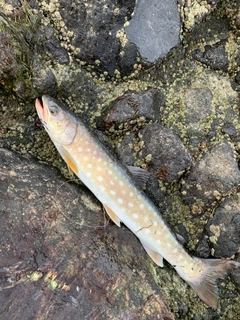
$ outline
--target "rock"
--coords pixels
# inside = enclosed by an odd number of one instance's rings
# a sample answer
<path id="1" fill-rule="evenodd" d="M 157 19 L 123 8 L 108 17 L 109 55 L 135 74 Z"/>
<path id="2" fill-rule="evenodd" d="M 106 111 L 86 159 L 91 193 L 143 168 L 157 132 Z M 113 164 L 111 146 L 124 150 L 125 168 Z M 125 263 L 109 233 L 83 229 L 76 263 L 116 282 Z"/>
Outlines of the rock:
<path id="1" fill-rule="evenodd" d="M 236 129 L 233 123 L 225 123 L 222 128 L 222 132 L 229 135 L 232 138 L 234 138 L 236 134 Z"/>
<path id="2" fill-rule="evenodd" d="M 180 40 L 179 36 L 180 32 L 180 16 L 177 5 L 176 0 L 168 0 L 167 2 L 163 0 L 154 0 L 149 3 L 143 0 L 138 0 L 134 11 L 134 15 L 126 29 L 127 38 L 138 47 L 141 57 L 144 62 L 152 64 L 153 63 L 167 55 L 172 48 L 178 44 Z"/>
<path id="3" fill-rule="evenodd" d="M 45 43 L 45 46 L 46 50 L 50 52 L 55 59 L 61 64 L 68 64 L 70 60 L 68 54 L 67 50 L 61 47 L 60 42 L 56 39 L 52 38 L 54 39 L 47 40 Z"/>
<path id="4" fill-rule="evenodd" d="M 159 119 L 160 111 L 160 107 L 165 104 L 164 96 L 159 90 L 151 89 L 143 92 L 137 93 L 132 92 L 126 94 L 114 101 L 107 111 L 102 121 L 104 126 L 107 127 L 114 125 L 118 126 L 123 123 L 129 120 L 133 120 L 142 116 L 149 120 L 155 121 Z"/>
<path id="5" fill-rule="evenodd" d="M 240 226 L 240 199 L 238 194 L 237 200 L 233 197 L 227 198 L 223 201 L 215 211 L 213 218 L 209 220 L 206 226 L 203 239 L 198 245 L 198 252 L 200 252 L 207 247 L 206 242 L 204 239 L 208 239 L 208 246 L 210 245 L 212 248 L 212 252 L 216 258 L 223 258 L 232 257 L 236 255 L 239 249 L 240 245 L 240 232 L 239 234 Z"/>
<path id="6" fill-rule="evenodd" d="M 43 319 L 117 319 L 138 319 L 146 316 L 149 319 L 175 319 L 160 291 L 158 284 L 154 281 L 149 268 L 149 261 L 144 250 L 134 235 L 126 228 L 119 228 L 104 219 L 102 207 L 86 188 L 74 185 L 62 179 L 56 171 L 48 166 L 25 159 L 17 154 L 0 148 L 0 162 L 1 166 L 0 185 L 0 241 L 1 245 L 0 278 L 1 285 L 0 294 L 0 319 L 14 319 L 16 315 L 20 319 L 35 319 L 39 317 Z"/>
<path id="7" fill-rule="evenodd" d="M 96 2 L 91 0 L 86 3 L 76 0 L 70 2 L 65 0 L 62 0 L 57 3 L 52 5 L 55 14 L 52 19 L 55 25 L 59 28 L 58 25 L 62 26 L 63 31 L 63 43 L 70 44 L 76 57 L 89 64 L 94 66 L 94 69 L 99 73 L 107 72 L 110 77 L 115 76 L 115 72 L 120 66 L 120 71 L 124 75 L 128 75 L 134 71 L 134 64 L 137 63 L 137 52 L 133 45 L 122 48 L 118 32 L 122 29 L 125 22 L 130 16 L 134 9 L 135 1 L 133 0 L 123 3 L 117 0 L 100 1 Z M 42 9 L 48 13 L 50 5 L 42 5 Z M 120 53 L 121 49 L 126 59 L 124 62 Z M 67 28 L 67 33 L 63 28 Z"/>
<path id="8" fill-rule="evenodd" d="M 142 158 L 149 158 L 147 161 L 150 170 L 158 179 L 170 182 L 180 178 L 183 173 L 191 164 L 191 155 L 184 146 L 179 138 L 169 129 L 158 124 L 150 124 L 143 130 L 142 135 L 142 139 L 144 143 L 142 150 Z"/>
<path id="9" fill-rule="evenodd" d="M 136 137 L 136 133 L 133 132 L 128 135 L 125 135 L 117 145 L 115 149 L 115 151 L 117 155 L 119 160 L 126 165 L 130 165 L 129 166 L 134 164 L 135 160 L 133 149 L 133 142 Z"/>
<path id="10" fill-rule="evenodd" d="M 240 180 L 240 174 L 233 149 L 227 140 L 216 145 L 210 150 L 206 152 L 204 156 L 194 165 L 191 168 L 186 177 L 185 182 L 182 187 L 183 197 L 185 201 L 191 208 L 193 214 L 201 214 L 215 202 L 220 199 L 222 195 L 226 194 L 239 184 Z"/>
<path id="11" fill-rule="evenodd" d="M 198 49 L 194 50 L 192 53 L 193 58 L 201 62 L 206 65 L 215 70 L 222 70 L 226 72 L 228 71 L 229 62 L 228 59 L 228 54 L 226 51 L 225 47 L 226 45 L 226 41 L 222 40 L 210 46 L 211 45 L 206 45 L 205 48 L 204 52 L 203 52 Z"/>

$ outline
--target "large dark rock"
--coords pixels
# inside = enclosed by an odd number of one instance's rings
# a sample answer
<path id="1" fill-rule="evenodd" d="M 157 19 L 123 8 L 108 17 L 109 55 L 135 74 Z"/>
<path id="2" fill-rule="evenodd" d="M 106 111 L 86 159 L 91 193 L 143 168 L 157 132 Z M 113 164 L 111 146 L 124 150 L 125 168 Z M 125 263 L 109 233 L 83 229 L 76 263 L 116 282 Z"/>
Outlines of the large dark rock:
<path id="1" fill-rule="evenodd" d="M 91 193 L 83 187 L 75 186 L 60 178 L 56 170 L 21 157 L 17 154 L 0 148 L 0 240 L 1 248 L 0 271 L 0 316 L 1 320 L 14 319 L 88 319 L 175 319 L 161 293 L 161 289 L 154 281 L 149 269 L 149 261 L 139 242 L 129 230 L 124 227 L 120 229 L 104 218 L 104 213 L 101 206 Z"/>

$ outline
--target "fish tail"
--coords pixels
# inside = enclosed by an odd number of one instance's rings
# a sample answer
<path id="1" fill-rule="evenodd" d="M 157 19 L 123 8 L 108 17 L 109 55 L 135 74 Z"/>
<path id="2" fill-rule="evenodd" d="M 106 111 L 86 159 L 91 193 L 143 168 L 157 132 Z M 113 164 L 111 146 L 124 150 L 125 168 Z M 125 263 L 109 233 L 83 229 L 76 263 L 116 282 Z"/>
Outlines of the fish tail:
<path id="1" fill-rule="evenodd" d="M 218 292 L 216 284 L 216 280 L 219 278 L 225 278 L 229 272 L 235 269 L 240 267 L 240 263 L 232 260 L 208 259 L 199 259 L 202 263 L 202 270 L 201 275 L 197 278 L 193 280 L 187 282 L 201 299 L 208 305 L 213 308 L 217 308 L 218 302 Z"/>

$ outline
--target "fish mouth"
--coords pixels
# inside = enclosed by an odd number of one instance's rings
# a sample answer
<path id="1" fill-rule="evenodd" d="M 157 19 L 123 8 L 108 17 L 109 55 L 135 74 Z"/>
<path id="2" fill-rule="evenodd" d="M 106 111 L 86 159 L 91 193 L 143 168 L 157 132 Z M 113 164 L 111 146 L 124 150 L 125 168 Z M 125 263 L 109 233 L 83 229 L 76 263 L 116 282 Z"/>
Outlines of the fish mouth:
<path id="1" fill-rule="evenodd" d="M 37 98 L 35 104 L 37 111 L 39 117 L 41 121 L 44 121 L 44 106 L 42 98 L 40 97 L 41 98 Z"/>

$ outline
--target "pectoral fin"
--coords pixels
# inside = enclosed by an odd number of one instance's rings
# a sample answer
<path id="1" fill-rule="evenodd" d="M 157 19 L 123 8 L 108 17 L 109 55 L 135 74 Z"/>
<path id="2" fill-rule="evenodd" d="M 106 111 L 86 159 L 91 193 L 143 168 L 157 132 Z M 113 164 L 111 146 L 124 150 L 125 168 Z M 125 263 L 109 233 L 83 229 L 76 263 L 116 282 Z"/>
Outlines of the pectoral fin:
<path id="1" fill-rule="evenodd" d="M 106 211 L 114 223 L 119 227 L 121 227 L 121 221 L 117 215 L 106 205 L 103 205 Z"/>
<path id="2" fill-rule="evenodd" d="M 75 161 L 72 157 L 61 145 L 57 144 L 55 144 L 56 147 L 58 151 L 66 163 L 68 167 L 70 174 L 74 174 L 72 173 L 78 174 L 78 169 L 77 165 Z"/>
<path id="3" fill-rule="evenodd" d="M 144 248 L 148 254 L 151 258 L 158 266 L 163 267 L 163 257 L 158 253 L 149 248 L 148 246 L 141 242 Z"/>

